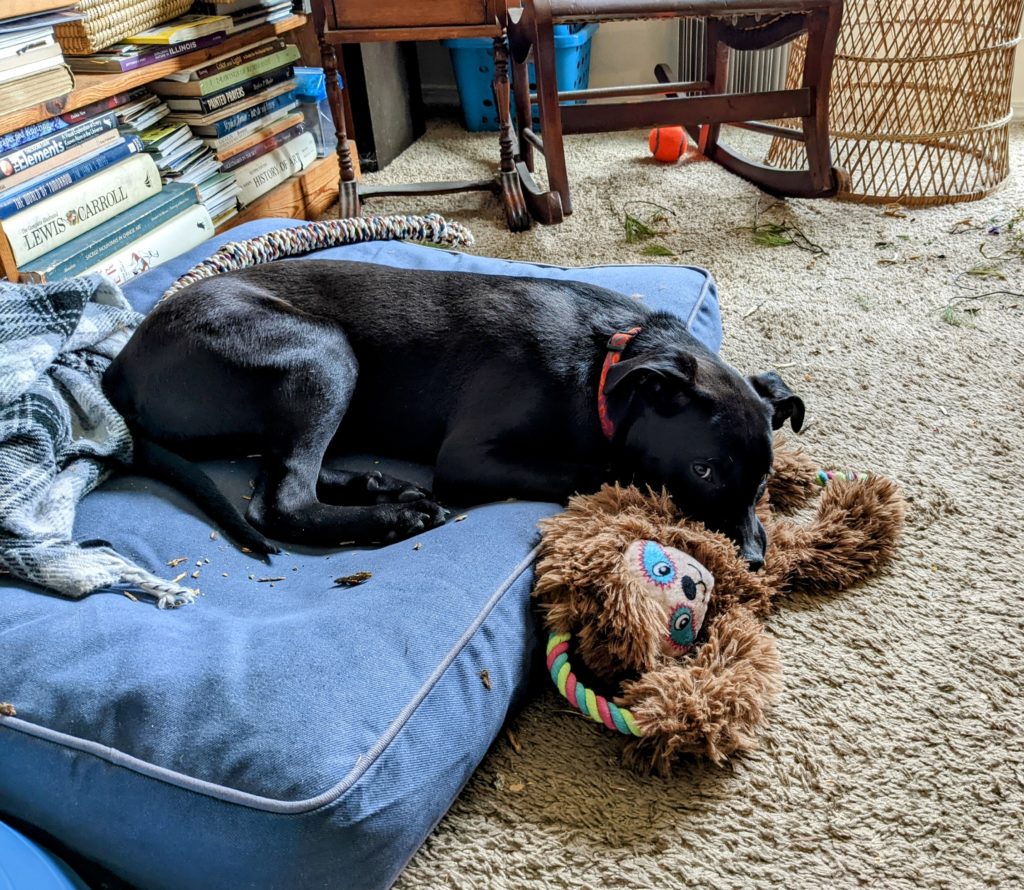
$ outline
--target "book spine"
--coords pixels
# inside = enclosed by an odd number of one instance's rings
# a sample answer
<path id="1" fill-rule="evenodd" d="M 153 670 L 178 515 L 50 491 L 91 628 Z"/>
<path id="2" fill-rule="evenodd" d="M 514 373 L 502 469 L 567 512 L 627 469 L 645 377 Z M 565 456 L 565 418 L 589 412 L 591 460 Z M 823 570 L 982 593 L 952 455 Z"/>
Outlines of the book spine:
<path id="1" fill-rule="evenodd" d="M 117 127 L 117 117 L 113 112 L 109 112 L 102 116 L 56 132 L 49 136 L 8 153 L 0 157 L 0 180 L 10 177 L 52 158 L 85 141 Z"/>
<path id="2" fill-rule="evenodd" d="M 196 70 L 195 79 L 200 80 L 220 73 L 262 58 L 277 52 L 284 48 L 284 42 L 279 39 L 258 46 L 212 63 Z"/>
<path id="3" fill-rule="evenodd" d="M 229 134 L 242 127 L 278 110 L 286 105 L 295 101 L 293 92 L 287 92 L 230 116 L 212 125 L 218 138 Z"/>
<path id="4" fill-rule="evenodd" d="M 27 144 L 44 138 L 60 130 L 65 129 L 69 126 L 68 122 L 59 117 L 49 119 L 0 136 L 0 153 L 7 153 Z"/>
<path id="5" fill-rule="evenodd" d="M 202 37 L 191 39 L 172 45 L 155 47 L 117 61 L 122 73 L 153 65 L 181 55 L 213 47 L 223 42 L 225 35 L 220 32 Z"/>
<path id="6" fill-rule="evenodd" d="M 227 173 L 237 169 L 245 164 L 274 150 L 305 132 L 305 124 L 299 123 L 247 149 L 232 157 L 221 165 L 221 172 Z"/>
<path id="7" fill-rule="evenodd" d="M 204 96 L 215 92 L 219 92 L 242 81 L 247 80 L 277 68 L 289 65 L 299 58 L 299 50 L 295 47 L 290 45 L 272 54 L 200 80 L 200 94 Z"/>
<path id="8" fill-rule="evenodd" d="M 16 263 L 20 266 L 62 245 L 158 192 L 161 187 L 161 180 L 154 161 L 149 155 L 141 152 L 5 220 L 3 224 Z"/>
<path id="9" fill-rule="evenodd" d="M 129 245 L 113 253 L 89 268 L 84 272 L 100 272 L 112 279 L 119 285 L 196 247 L 214 234 L 214 226 L 209 213 L 203 205 L 196 204 L 139 238 Z"/>
<path id="10" fill-rule="evenodd" d="M 5 219 L 73 185 L 142 150 L 142 142 L 136 137 L 129 137 L 89 158 L 73 164 L 52 174 L 41 182 L 33 182 L 15 192 L 0 198 L 0 220 Z"/>
<path id="11" fill-rule="evenodd" d="M 105 257 L 128 246 L 140 237 L 198 202 L 196 188 L 174 185 L 163 192 L 131 208 L 93 231 L 80 235 L 66 244 L 19 269 L 19 273 L 34 281 L 51 280 L 82 274 Z"/>
<path id="12" fill-rule="evenodd" d="M 311 133 L 305 133 L 290 142 L 236 170 L 236 181 L 240 188 L 238 199 L 240 205 L 245 207 L 286 179 L 301 171 L 316 159 L 316 151 L 315 142 Z"/>
<path id="13" fill-rule="evenodd" d="M 289 66 L 284 69 L 260 76 L 222 92 L 198 99 L 201 114 L 207 114 L 220 109 L 236 101 L 253 96 L 282 82 L 292 77 L 294 73 L 293 67 Z"/>

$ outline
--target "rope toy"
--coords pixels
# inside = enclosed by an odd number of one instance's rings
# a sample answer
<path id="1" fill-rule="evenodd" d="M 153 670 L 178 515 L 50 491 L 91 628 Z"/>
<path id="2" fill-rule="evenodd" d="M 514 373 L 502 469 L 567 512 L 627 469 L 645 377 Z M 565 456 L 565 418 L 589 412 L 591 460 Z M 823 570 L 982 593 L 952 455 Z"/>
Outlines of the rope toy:
<path id="1" fill-rule="evenodd" d="M 186 287 L 200 280 L 228 272 L 328 248 L 371 241 L 402 240 L 422 241 L 454 247 L 473 246 L 473 234 L 462 224 L 447 221 L 442 215 L 432 213 L 425 216 L 411 215 L 394 215 L 327 220 L 273 231 L 242 241 L 233 241 L 224 245 L 213 254 L 180 277 L 167 289 L 158 302 L 162 302 Z"/>
<path id="2" fill-rule="evenodd" d="M 639 737 L 643 735 L 632 714 L 627 708 L 620 707 L 582 684 L 573 671 L 569 661 L 568 650 L 572 634 L 550 632 L 547 646 L 547 668 L 559 692 L 572 707 L 591 720 L 625 735 Z"/>
<path id="3" fill-rule="evenodd" d="M 623 735 L 641 737 L 645 734 L 628 708 L 619 706 L 581 683 L 573 670 L 569 657 L 569 651 L 572 634 L 553 632 L 549 633 L 546 651 L 546 663 L 548 672 L 562 697 L 576 710 L 589 719 Z M 857 481 L 871 478 L 869 473 L 855 471 L 819 470 L 814 473 L 814 482 L 823 487 L 833 480 Z"/>

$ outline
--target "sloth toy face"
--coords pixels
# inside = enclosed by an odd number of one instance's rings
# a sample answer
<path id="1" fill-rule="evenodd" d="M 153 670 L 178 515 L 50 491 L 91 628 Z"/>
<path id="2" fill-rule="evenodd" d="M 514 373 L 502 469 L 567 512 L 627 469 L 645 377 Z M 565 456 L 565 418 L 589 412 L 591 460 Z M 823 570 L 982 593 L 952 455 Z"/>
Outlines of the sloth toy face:
<path id="1" fill-rule="evenodd" d="M 663 653 L 673 658 L 692 650 L 705 617 L 714 583 L 713 576 L 701 563 L 682 551 L 661 545 L 652 540 L 640 540 L 630 544 L 625 554 L 628 571 L 640 581 L 647 595 L 659 605 L 665 616 L 665 632 L 662 642 Z"/>

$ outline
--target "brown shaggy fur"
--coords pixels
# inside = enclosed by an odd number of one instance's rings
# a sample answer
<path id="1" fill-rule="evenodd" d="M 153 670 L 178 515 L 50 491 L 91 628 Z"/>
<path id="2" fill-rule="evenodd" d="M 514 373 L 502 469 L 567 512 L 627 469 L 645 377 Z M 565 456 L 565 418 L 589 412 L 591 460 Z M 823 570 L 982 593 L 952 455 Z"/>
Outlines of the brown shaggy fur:
<path id="1" fill-rule="evenodd" d="M 565 512 L 542 521 L 543 538 L 533 594 L 541 604 L 549 630 L 574 633 L 574 663 L 584 666 L 605 688 L 622 690 L 615 702 L 628 706 L 646 735 L 626 742 L 624 761 L 639 771 L 667 774 L 681 755 L 700 754 L 720 763 L 733 753 L 751 749 L 765 720 L 765 708 L 780 688 L 781 668 L 775 644 L 762 622 L 777 595 L 797 589 L 815 593 L 844 589 L 878 572 L 893 556 L 904 519 L 904 501 L 893 481 L 879 477 L 853 482 L 833 481 L 822 491 L 814 482 L 815 465 L 804 455 L 777 445 L 766 497 L 758 507 L 770 539 L 763 570 L 751 574 L 728 539 L 680 516 L 667 494 L 613 486 L 571 500 Z M 714 575 L 715 587 L 695 653 L 676 660 L 662 653 L 666 617 L 627 568 L 624 552 L 636 540 L 653 540 L 689 553 Z M 795 512 L 817 500 L 813 517 L 803 525 L 775 514 Z"/>

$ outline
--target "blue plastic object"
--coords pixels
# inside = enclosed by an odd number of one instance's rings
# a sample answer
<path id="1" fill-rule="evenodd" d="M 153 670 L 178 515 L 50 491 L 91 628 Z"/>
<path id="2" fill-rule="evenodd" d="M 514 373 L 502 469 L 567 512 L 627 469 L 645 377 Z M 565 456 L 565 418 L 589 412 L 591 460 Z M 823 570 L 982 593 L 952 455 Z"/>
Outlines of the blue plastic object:
<path id="1" fill-rule="evenodd" d="M 474 132 L 499 130 L 492 83 L 494 74 L 493 43 L 489 38 L 462 38 L 443 41 L 450 52 L 466 128 Z M 554 25 L 554 41 L 556 61 L 556 81 L 560 91 L 587 89 L 589 82 L 591 45 L 593 36 L 599 26 L 595 23 L 584 25 Z M 534 64 L 528 66 L 531 91 L 536 88 Z M 535 104 L 533 111 L 535 129 L 539 124 L 539 114 Z"/>
<path id="2" fill-rule="evenodd" d="M 86 886 L 64 862 L 46 851 L 9 826 L 0 822 L 0 887 L 4 890 L 87 890 Z"/>
<path id="3" fill-rule="evenodd" d="M 337 144 L 336 131 L 327 98 L 326 77 L 322 68 L 306 67 L 294 68 L 296 82 L 295 95 L 299 102 L 304 118 L 307 130 L 313 134 L 318 156 L 322 158 L 334 151 Z M 340 73 L 338 77 L 339 86 L 343 86 Z"/>

